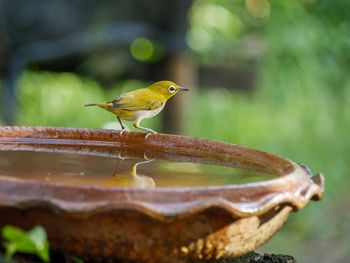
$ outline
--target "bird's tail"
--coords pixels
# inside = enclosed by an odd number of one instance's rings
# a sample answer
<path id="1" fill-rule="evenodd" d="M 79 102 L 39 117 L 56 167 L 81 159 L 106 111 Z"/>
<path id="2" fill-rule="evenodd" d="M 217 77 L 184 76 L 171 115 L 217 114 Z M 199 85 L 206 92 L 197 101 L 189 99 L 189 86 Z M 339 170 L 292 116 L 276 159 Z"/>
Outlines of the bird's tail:
<path id="1" fill-rule="evenodd" d="M 93 106 L 98 106 L 98 104 L 96 103 L 90 103 L 92 104 L 87 104 L 83 105 L 86 107 Z"/>
<path id="2" fill-rule="evenodd" d="M 92 103 L 90 104 L 86 104 L 83 106 L 87 107 L 92 106 L 96 106 L 100 107 L 104 109 L 108 109 L 110 107 L 114 105 L 111 103 Z"/>

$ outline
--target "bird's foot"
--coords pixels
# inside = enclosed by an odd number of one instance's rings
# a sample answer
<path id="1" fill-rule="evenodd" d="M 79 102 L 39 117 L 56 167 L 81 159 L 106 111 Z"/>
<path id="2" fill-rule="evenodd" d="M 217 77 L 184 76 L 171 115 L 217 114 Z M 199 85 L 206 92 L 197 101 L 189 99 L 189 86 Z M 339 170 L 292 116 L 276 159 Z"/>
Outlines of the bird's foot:
<path id="1" fill-rule="evenodd" d="M 117 158 L 120 160 L 125 160 L 126 158 L 122 156 L 121 152 L 118 152 L 118 154 Z"/>
<path id="2" fill-rule="evenodd" d="M 157 132 L 152 130 L 151 130 L 147 132 L 145 136 L 145 140 L 147 141 L 148 137 L 153 134 L 157 134 Z"/>
<path id="3" fill-rule="evenodd" d="M 149 158 L 146 152 L 144 152 L 144 160 L 147 160 L 144 162 L 149 162 L 155 160 L 150 158 Z"/>
<path id="4" fill-rule="evenodd" d="M 123 136 L 124 133 L 129 131 L 125 128 L 122 128 L 119 133 L 120 136 Z"/>

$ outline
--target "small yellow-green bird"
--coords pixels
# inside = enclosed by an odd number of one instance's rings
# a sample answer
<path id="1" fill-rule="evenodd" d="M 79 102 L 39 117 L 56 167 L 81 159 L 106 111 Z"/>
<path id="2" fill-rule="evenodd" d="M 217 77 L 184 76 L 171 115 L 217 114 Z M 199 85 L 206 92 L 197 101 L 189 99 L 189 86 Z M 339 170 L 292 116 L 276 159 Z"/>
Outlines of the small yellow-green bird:
<path id="1" fill-rule="evenodd" d="M 116 115 L 117 118 L 123 130 L 126 130 L 121 120 L 132 121 L 135 128 L 141 129 L 149 133 L 156 133 L 151 129 L 140 126 L 140 122 L 144 119 L 153 117 L 160 113 L 169 99 L 180 91 L 188 91 L 189 89 L 181 87 L 173 82 L 165 80 L 166 81 L 159 81 L 145 88 L 140 89 L 120 95 L 113 99 L 105 103 L 99 103 L 87 104 L 84 106 L 98 106 Z"/>

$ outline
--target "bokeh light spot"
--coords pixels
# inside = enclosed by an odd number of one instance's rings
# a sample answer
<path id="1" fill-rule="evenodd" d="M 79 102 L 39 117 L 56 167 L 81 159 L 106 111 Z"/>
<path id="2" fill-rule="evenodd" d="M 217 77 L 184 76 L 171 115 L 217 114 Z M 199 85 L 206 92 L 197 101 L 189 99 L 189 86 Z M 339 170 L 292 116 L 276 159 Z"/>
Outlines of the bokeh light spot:
<path id="1" fill-rule="evenodd" d="M 187 44 L 194 50 L 199 52 L 203 51 L 207 51 L 211 49 L 213 44 L 213 40 L 211 34 L 206 30 L 202 28 L 198 27 L 192 27 L 189 31 L 186 38 Z"/>
<path id="2" fill-rule="evenodd" d="M 150 40 L 146 38 L 135 38 L 137 39 L 133 40 L 130 46 L 130 52 L 133 58 L 140 61 L 147 61 L 152 60 L 155 50 L 154 43 Z"/>
<path id="3" fill-rule="evenodd" d="M 245 3 L 246 8 L 249 14 L 256 18 L 267 18 L 270 14 L 270 4 L 268 0 L 246 0 Z"/>

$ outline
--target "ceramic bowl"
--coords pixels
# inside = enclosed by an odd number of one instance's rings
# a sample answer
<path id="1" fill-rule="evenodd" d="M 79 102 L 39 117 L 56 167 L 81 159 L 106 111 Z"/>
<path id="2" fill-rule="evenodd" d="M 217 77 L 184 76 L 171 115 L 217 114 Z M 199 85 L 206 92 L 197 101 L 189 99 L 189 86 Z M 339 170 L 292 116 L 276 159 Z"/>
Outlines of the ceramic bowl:
<path id="1" fill-rule="evenodd" d="M 142 157 L 230 166 L 271 174 L 275 177 L 270 180 L 239 185 L 196 187 L 139 189 L 135 188 L 67 185 L 58 184 L 53 182 L 41 182 L 0 175 L 0 227 L 9 224 L 15 225 L 27 229 L 39 224 L 47 230 L 50 244 L 52 249 L 95 260 L 115 259 L 122 261 L 153 262 L 185 262 L 189 260 L 206 260 L 236 257 L 256 249 L 270 239 L 282 226 L 291 212 L 300 210 L 311 200 L 320 200 L 324 191 L 324 178 L 322 174 L 312 175 L 307 167 L 265 152 L 237 145 L 176 135 L 152 134 L 146 138 L 142 133 L 106 130 L 37 127 L 0 127 L 0 151 L 26 151 L 65 152 L 103 156 Z"/>

